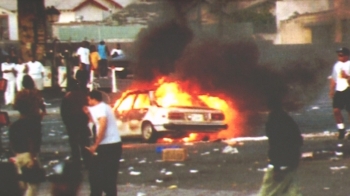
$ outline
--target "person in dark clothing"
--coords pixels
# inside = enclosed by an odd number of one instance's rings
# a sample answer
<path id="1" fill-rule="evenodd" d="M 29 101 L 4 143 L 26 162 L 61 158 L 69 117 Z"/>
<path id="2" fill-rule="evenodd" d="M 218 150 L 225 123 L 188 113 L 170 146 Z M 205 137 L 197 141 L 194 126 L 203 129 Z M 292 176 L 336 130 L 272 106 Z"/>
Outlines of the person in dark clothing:
<path id="1" fill-rule="evenodd" d="M 19 195 L 17 196 L 23 195 L 23 193 L 20 187 L 19 180 L 19 175 L 18 175 L 16 166 L 13 163 L 9 162 L 1 162 L 0 165 L 0 174 L 1 172 L 0 179 L 0 195 L 8 196 L 12 195 L 15 196 Z"/>
<path id="2" fill-rule="evenodd" d="M 13 109 L 18 110 L 22 116 L 26 116 L 25 117 L 39 120 L 40 124 L 43 117 L 46 113 L 46 107 L 44 103 L 44 100 L 41 93 L 38 89 L 35 88 L 35 84 L 33 79 L 28 75 L 24 75 L 22 82 L 23 89 L 17 93 L 15 99 L 13 107 Z"/>
<path id="3" fill-rule="evenodd" d="M 24 173 L 24 169 L 29 169 L 35 167 L 40 167 L 38 159 L 38 155 L 40 151 L 41 142 L 42 137 L 41 132 L 41 124 L 36 121 L 32 118 L 29 118 L 24 115 L 20 115 L 22 116 L 12 124 L 9 129 L 9 136 L 10 146 L 16 156 L 15 163 L 17 167 L 18 173 L 20 174 Z M 39 182 L 30 182 L 23 179 L 22 185 L 24 192 L 25 190 L 25 195 L 36 195 L 38 192 Z"/>
<path id="4" fill-rule="evenodd" d="M 81 64 L 78 71 L 77 69 L 77 71 L 75 75 L 75 77 L 81 90 L 85 91 L 89 90 L 87 88 L 87 84 L 89 79 L 88 75 L 87 75 L 85 70 L 83 68 Z"/>
<path id="5" fill-rule="evenodd" d="M 90 145 L 90 141 L 89 137 L 91 136 L 91 132 L 89 126 L 88 128 L 89 119 L 85 112 L 83 111 L 83 107 L 88 105 L 87 100 L 87 93 L 79 88 L 79 86 L 76 81 L 74 84 L 73 82 L 69 93 L 68 91 L 62 100 L 60 108 L 60 112 L 62 120 L 65 125 L 69 138 L 69 142 L 71 149 L 71 160 L 80 164 L 81 157 L 83 158 L 84 164 L 87 168 L 89 163 L 89 159 L 91 156 L 89 152 L 86 148 Z"/>
<path id="6" fill-rule="evenodd" d="M 289 116 L 287 112 L 283 110 L 281 103 L 278 101 L 271 101 L 269 104 L 270 111 L 267 122 L 265 127 L 269 145 L 268 155 L 269 159 L 269 165 L 264 177 L 262 186 L 259 193 L 259 196 L 274 195 L 278 196 L 289 195 L 300 195 L 296 180 L 296 170 L 298 167 L 301 155 L 301 147 L 303 143 L 303 138 L 296 122 Z"/>

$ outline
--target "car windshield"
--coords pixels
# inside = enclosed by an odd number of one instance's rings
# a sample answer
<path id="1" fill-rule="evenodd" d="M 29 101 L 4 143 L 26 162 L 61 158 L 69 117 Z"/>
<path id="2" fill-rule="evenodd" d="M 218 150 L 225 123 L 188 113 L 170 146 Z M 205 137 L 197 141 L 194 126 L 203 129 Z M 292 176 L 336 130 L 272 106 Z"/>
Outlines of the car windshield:
<path id="1" fill-rule="evenodd" d="M 163 96 L 160 96 L 156 94 L 154 99 L 157 104 L 158 105 L 164 107 L 180 107 L 178 106 L 185 107 L 208 107 L 207 105 L 196 96 L 192 96 L 187 94 L 177 94 L 169 93 Z"/>

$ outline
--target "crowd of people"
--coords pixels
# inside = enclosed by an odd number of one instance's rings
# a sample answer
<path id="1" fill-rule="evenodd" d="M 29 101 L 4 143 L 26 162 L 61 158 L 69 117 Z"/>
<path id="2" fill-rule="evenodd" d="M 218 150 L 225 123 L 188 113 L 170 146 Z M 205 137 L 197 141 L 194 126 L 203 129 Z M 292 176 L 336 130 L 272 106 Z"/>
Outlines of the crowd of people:
<path id="1" fill-rule="evenodd" d="M 4 95 L 4 105 L 13 105 L 14 103 L 16 93 L 20 92 L 23 87 L 22 83 L 25 75 L 29 75 L 34 81 L 36 88 L 40 91 L 44 89 L 44 74 L 45 70 L 43 64 L 39 61 L 32 57 L 28 62 L 24 62 L 20 57 L 7 55 L 4 56 L 4 60 L 1 64 L 2 79 L 6 79 L 7 83 L 6 89 Z"/>
<path id="2" fill-rule="evenodd" d="M 79 188 L 80 177 L 78 173 L 71 171 L 81 171 L 84 167 L 88 170 L 91 196 L 100 195 L 104 192 L 108 196 L 117 195 L 117 179 L 120 159 L 122 154 L 122 141 L 116 125 L 116 120 L 111 107 L 103 101 L 103 93 L 97 90 L 87 91 L 85 82 L 83 86 L 78 76 L 77 78 L 62 100 L 60 112 L 69 137 L 69 144 L 71 148 L 71 158 L 67 164 L 68 169 L 65 175 L 74 175 L 70 177 L 65 176 L 54 180 L 57 185 L 52 187 L 52 195 L 76 195 Z M 11 147 L 15 154 L 16 174 L 21 175 L 28 168 L 40 167 L 39 155 L 41 142 L 41 121 L 46 113 L 45 105 L 40 92 L 42 85 L 39 80 L 42 75 L 42 66 L 33 59 L 23 66 L 20 59 L 15 64 L 8 55 L 2 66 L 3 77 L 9 81 L 8 85 L 12 90 L 5 93 L 5 104 L 13 104 L 14 109 L 19 110 L 20 118 L 11 124 L 9 132 Z M 303 140 L 298 125 L 283 108 L 282 99 L 268 99 L 267 106 L 270 112 L 267 119 L 265 130 L 268 138 L 269 148 L 268 152 L 269 164 L 258 195 L 301 195 L 297 182 L 297 169 L 299 165 Z M 333 73 L 330 78 L 331 84 L 330 95 L 333 100 L 333 110 L 339 133 L 338 139 L 343 139 L 345 135 L 345 126 L 340 112 L 344 109 L 350 112 L 349 93 L 350 66 L 349 62 L 350 50 L 346 48 L 341 48 L 336 51 L 338 60 L 334 66 Z M 102 40 L 97 47 L 84 42 L 77 52 L 80 62 L 81 77 L 85 79 L 88 77 L 88 70 L 96 70 L 100 76 L 104 75 L 105 57 L 109 54 L 107 46 Z M 39 181 L 24 181 L 18 176 L 18 180 L 12 179 L 6 183 L 21 181 L 18 186 L 21 194 L 28 195 L 37 195 Z M 0 196 L 2 191 L 12 191 L 18 195 L 16 188 L 0 189 Z M 93 130 L 88 126 L 89 122 L 94 124 Z M 8 167 L 7 172 L 12 171 L 8 164 L 3 167 Z M 17 95 L 13 95 L 15 87 L 17 87 Z M 22 78 L 15 78 L 22 74 Z M 16 84 L 17 80 L 21 83 Z"/>
<path id="3" fill-rule="evenodd" d="M 69 137 L 69 144 L 71 148 L 71 158 L 65 162 L 66 171 L 55 177 L 48 178 L 53 184 L 51 191 L 52 195 L 77 195 L 82 178 L 81 173 L 85 168 L 88 172 L 91 191 L 91 195 L 100 195 L 104 192 L 108 195 L 117 195 L 117 177 L 122 149 L 121 139 L 116 124 L 116 120 L 111 107 L 103 101 L 103 92 L 96 90 L 87 90 L 86 84 L 91 70 L 95 70 L 100 76 L 106 74 L 107 67 L 97 71 L 100 66 L 104 67 L 103 58 L 108 56 L 109 52 L 106 46 L 93 46 L 84 41 L 82 45 L 76 52 L 80 60 L 79 65 L 80 69 L 75 76 L 70 76 L 71 85 L 62 100 L 60 110 L 62 119 Z M 10 124 L 9 131 L 10 150 L 13 152 L 12 165 L 0 163 L 0 167 L 9 167 L 8 171 L 15 171 L 13 182 L 0 179 L 7 186 L 0 190 L 0 195 L 17 195 L 34 196 L 38 194 L 40 184 L 46 177 L 41 175 L 43 170 L 40 161 L 40 150 L 42 139 L 42 121 L 46 113 L 46 107 L 42 93 L 43 88 L 44 66 L 33 58 L 26 62 L 10 53 L 4 56 L 1 66 L 2 76 L 7 82 L 4 94 L 4 103 L 20 113 L 19 118 Z M 101 50 L 105 51 L 105 56 L 97 54 Z M 89 123 L 94 124 L 93 128 L 88 127 Z"/>
<path id="4" fill-rule="evenodd" d="M 76 54 L 79 58 L 79 73 L 76 74 L 76 78 L 81 86 L 86 86 L 94 78 L 108 78 L 108 57 L 115 58 L 120 57 L 125 55 L 119 43 L 115 46 L 117 47 L 110 52 L 108 47 L 104 41 L 100 41 L 97 45 L 93 45 L 86 41 L 83 41 L 78 49 L 77 48 Z"/>

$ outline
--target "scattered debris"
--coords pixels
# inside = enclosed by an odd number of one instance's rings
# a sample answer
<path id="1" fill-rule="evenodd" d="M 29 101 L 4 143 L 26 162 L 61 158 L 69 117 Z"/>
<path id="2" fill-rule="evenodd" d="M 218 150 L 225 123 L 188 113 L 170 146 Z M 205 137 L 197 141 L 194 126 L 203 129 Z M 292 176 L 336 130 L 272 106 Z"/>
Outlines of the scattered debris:
<path id="1" fill-rule="evenodd" d="M 172 185 L 167 188 L 169 189 L 176 189 L 177 187 L 177 185 Z"/>
<path id="2" fill-rule="evenodd" d="M 192 169 L 191 168 L 190 173 L 198 173 L 198 170 Z"/>
<path id="3" fill-rule="evenodd" d="M 130 173 L 128 174 L 132 175 L 137 176 L 135 175 L 140 175 L 142 173 L 139 171 L 130 171 Z"/>
<path id="4" fill-rule="evenodd" d="M 162 158 L 163 161 L 183 161 L 187 159 L 187 153 L 186 149 L 182 148 L 169 148 L 167 149 L 163 149 Z"/>
<path id="5" fill-rule="evenodd" d="M 331 170 L 339 170 L 348 169 L 348 167 L 347 166 L 343 166 L 337 167 L 339 166 L 333 166 L 335 167 L 330 167 Z"/>
<path id="6" fill-rule="evenodd" d="M 163 183 L 163 180 L 159 179 L 156 179 L 155 182 L 158 183 Z"/>
<path id="7" fill-rule="evenodd" d="M 238 149 L 231 146 L 226 146 L 222 151 L 222 153 L 233 154 L 238 153 Z"/>

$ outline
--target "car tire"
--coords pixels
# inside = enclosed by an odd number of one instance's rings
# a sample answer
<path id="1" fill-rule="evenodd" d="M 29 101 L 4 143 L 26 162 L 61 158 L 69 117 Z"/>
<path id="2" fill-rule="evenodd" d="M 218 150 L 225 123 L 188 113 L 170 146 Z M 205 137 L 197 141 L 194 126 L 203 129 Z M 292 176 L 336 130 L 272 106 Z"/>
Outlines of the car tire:
<path id="1" fill-rule="evenodd" d="M 155 130 L 152 124 L 148 122 L 147 122 L 142 125 L 142 138 L 143 142 L 151 143 L 155 143 L 157 140 L 157 135 Z"/>

